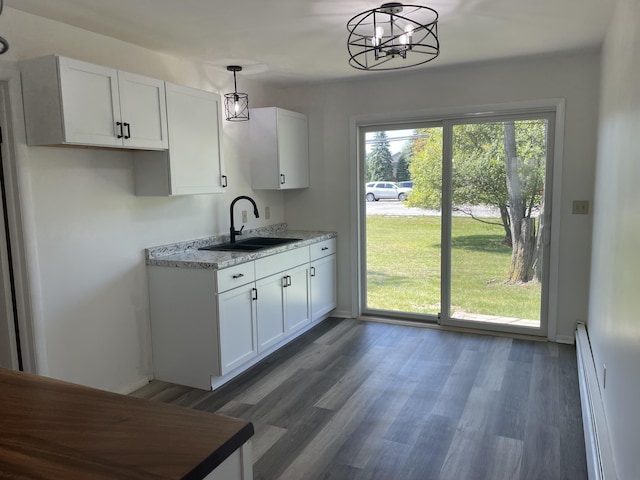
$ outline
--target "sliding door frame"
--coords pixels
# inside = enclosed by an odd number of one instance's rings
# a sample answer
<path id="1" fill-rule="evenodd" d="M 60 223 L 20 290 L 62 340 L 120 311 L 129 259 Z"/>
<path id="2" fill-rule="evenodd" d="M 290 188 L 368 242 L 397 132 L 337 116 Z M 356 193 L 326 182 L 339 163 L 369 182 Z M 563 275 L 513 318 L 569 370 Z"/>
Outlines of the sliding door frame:
<path id="1" fill-rule="evenodd" d="M 359 274 L 361 282 L 359 303 L 361 307 L 361 313 L 368 316 L 384 317 L 389 315 L 389 311 L 370 308 L 366 307 L 367 289 L 367 271 L 366 252 L 366 207 L 359 210 L 358 223 L 362 226 L 359 232 L 360 251 Z M 429 121 L 386 124 L 377 124 L 360 127 L 359 134 L 361 138 L 362 148 L 361 152 L 366 152 L 364 139 L 366 133 L 379 131 L 402 130 L 408 130 L 422 128 L 442 128 L 443 121 Z M 393 317 L 405 320 L 424 322 L 438 322 L 440 316 L 436 314 L 422 314 L 407 312 L 403 312 L 393 311 Z M 362 168 L 358 182 L 358 187 L 361 188 L 364 183 L 364 168 Z M 359 199 L 365 199 L 364 192 L 360 191 Z M 359 161 L 363 162 L 364 157 L 360 157 Z M 442 255 L 440 260 L 442 263 Z"/>
<path id="2" fill-rule="evenodd" d="M 366 283 L 366 272 L 364 236 L 364 218 L 366 214 L 364 203 L 364 159 L 365 151 L 364 132 L 376 130 L 409 128 L 413 125 L 439 125 L 487 121 L 494 117 L 536 116 L 551 115 L 547 148 L 553 155 L 552 166 L 546 173 L 553 178 L 552 183 L 545 186 L 545 202 L 550 199 L 550 212 L 555 212 L 548 221 L 550 228 L 545 274 L 548 292 L 546 304 L 542 305 L 541 317 L 546 316 L 546 329 L 539 330 L 538 335 L 546 335 L 552 341 L 556 341 L 558 298 L 559 232 L 564 134 L 565 99 L 545 99 L 529 101 L 439 109 L 359 115 L 350 118 L 350 176 L 352 189 L 351 194 L 351 240 L 350 244 L 351 272 L 359 272 L 351 277 L 351 313 L 354 318 L 362 317 L 365 305 L 363 293 Z M 452 127 L 443 129 L 443 143 L 451 146 Z M 443 230 L 451 231 L 450 216 L 442 212 Z M 451 204 L 450 189 L 443 189 L 443 207 Z M 451 182 L 451 165 L 443 168 L 444 181 Z M 456 323 L 456 325 L 479 328 L 478 324 Z M 442 262 L 443 269 L 450 260 L 450 251 Z M 441 298 L 443 308 L 450 303 L 450 298 Z M 444 158 L 451 158 L 452 151 L 443 151 Z M 442 272 L 447 276 L 441 280 L 450 282 L 450 272 Z M 427 315 L 415 315 L 424 321 Z"/>
<path id="3" fill-rule="evenodd" d="M 537 336 L 548 336 L 550 280 L 549 270 L 550 262 L 550 231 L 554 231 L 548 224 L 542 233 L 543 243 L 543 272 L 539 321 L 539 327 L 533 327 L 459 319 L 451 317 L 452 266 L 452 231 L 453 157 L 453 127 L 460 125 L 491 123 L 500 123 L 510 121 L 547 120 L 545 176 L 544 200 L 545 218 L 553 220 L 553 188 L 546 188 L 553 185 L 556 111 L 536 111 L 525 113 L 508 113 L 479 115 L 472 119 L 448 119 L 443 122 L 443 162 L 442 251 L 442 262 L 441 314 L 438 323 L 443 325 Z"/>

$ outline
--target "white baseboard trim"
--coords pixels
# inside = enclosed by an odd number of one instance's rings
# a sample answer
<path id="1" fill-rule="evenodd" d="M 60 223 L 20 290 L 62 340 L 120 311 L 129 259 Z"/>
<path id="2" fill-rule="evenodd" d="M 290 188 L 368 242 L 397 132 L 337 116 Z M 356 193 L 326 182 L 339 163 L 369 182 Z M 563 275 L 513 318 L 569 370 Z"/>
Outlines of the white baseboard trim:
<path id="1" fill-rule="evenodd" d="M 594 361 L 587 330 L 585 324 L 578 323 L 576 331 L 576 346 L 580 392 L 587 463 L 589 480 L 613 480 L 617 479 L 606 419 Z"/>
<path id="2" fill-rule="evenodd" d="M 575 340 L 574 336 L 568 335 L 557 335 L 555 341 L 557 343 L 567 344 L 572 345 L 574 344 Z"/>
<path id="3" fill-rule="evenodd" d="M 144 377 L 136 381 L 119 387 L 114 392 L 117 393 L 127 395 L 141 388 L 149 383 L 152 379 L 152 377 Z"/>

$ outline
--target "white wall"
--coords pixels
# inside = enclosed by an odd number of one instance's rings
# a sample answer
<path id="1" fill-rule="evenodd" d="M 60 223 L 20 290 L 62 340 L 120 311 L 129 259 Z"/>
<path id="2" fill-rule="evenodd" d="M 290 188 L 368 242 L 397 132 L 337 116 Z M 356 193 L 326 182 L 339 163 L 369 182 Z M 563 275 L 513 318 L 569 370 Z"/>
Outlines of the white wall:
<path id="1" fill-rule="evenodd" d="M 640 443 L 640 416 L 637 411 L 640 401 L 640 279 L 640 118 L 640 0 L 619 0 L 603 51 L 601 104 L 598 146 L 591 284 L 588 329 L 605 409 L 618 477 L 622 479 L 638 478 L 640 459 L 638 447 Z M 606 383 L 604 387 L 603 365 L 607 368 Z"/>
<path id="2" fill-rule="evenodd" d="M 265 205 L 271 206 L 271 220 L 249 220 L 247 228 L 284 222 L 283 198 L 281 192 L 251 191 L 247 154 L 248 123 L 224 122 L 224 154 L 230 187 L 225 194 L 167 198 L 135 197 L 132 154 L 124 151 L 25 146 L 20 91 L 11 98 L 15 117 L 17 158 L 26 186 L 21 193 L 24 198 L 25 219 L 34 236 L 28 239 L 38 340 L 40 344 L 38 372 L 58 378 L 114 391 L 127 391 L 144 381 L 152 372 L 147 284 L 143 250 L 147 247 L 229 232 L 228 205 L 237 194 L 252 194 L 263 212 Z M 14 71 L 16 60 L 55 53 L 220 93 L 233 90 L 233 76 L 227 72 L 168 56 L 11 9 L 6 7 L 0 19 L 0 31 L 10 44 L 10 51 L 0 58 L 0 77 Z M 238 83 L 250 96 L 252 106 L 269 104 L 269 89 L 240 77 Z"/>
<path id="3" fill-rule="evenodd" d="M 287 89 L 280 92 L 279 105 L 308 114 L 310 131 L 311 185 L 309 189 L 285 194 L 285 215 L 290 226 L 297 228 L 315 228 L 338 231 L 338 273 L 339 309 L 350 311 L 352 294 L 351 289 L 350 236 L 352 223 L 357 220 L 350 218 L 350 203 L 352 188 L 350 181 L 350 141 L 349 137 L 350 117 L 357 115 L 405 112 L 453 107 L 556 98 L 566 98 L 565 142 L 561 208 L 556 214 L 561 216 L 559 281 L 556 332 L 549 332 L 551 338 L 573 338 L 576 319 L 587 319 L 587 304 L 591 226 L 591 216 L 571 216 L 571 201 L 577 199 L 591 200 L 595 160 L 599 77 L 599 55 L 593 52 L 547 58 L 530 58 L 457 68 L 437 69 L 424 73 L 408 71 L 352 81 Z"/>

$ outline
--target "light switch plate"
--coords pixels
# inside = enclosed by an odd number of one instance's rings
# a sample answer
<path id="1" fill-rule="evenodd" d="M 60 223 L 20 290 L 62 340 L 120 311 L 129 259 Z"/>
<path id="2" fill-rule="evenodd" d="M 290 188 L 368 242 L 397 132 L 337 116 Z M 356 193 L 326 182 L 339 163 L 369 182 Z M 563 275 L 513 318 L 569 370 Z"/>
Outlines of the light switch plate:
<path id="1" fill-rule="evenodd" d="M 589 213 L 589 201 L 587 200 L 574 200 L 572 206 L 572 214 L 578 214 L 585 215 Z"/>

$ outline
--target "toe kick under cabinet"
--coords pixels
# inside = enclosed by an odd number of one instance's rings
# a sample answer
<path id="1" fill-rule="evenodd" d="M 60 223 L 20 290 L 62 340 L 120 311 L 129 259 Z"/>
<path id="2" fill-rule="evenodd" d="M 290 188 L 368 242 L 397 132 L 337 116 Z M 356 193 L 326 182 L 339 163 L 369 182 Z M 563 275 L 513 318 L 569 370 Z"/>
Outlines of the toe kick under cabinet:
<path id="1" fill-rule="evenodd" d="M 148 266 L 149 278 L 154 377 L 160 380 L 208 390 L 215 389 L 298 336 L 326 317 L 336 307 L 335 252 L 336 239 L 332 238 L 320 242 L 217 270 Z"/>

